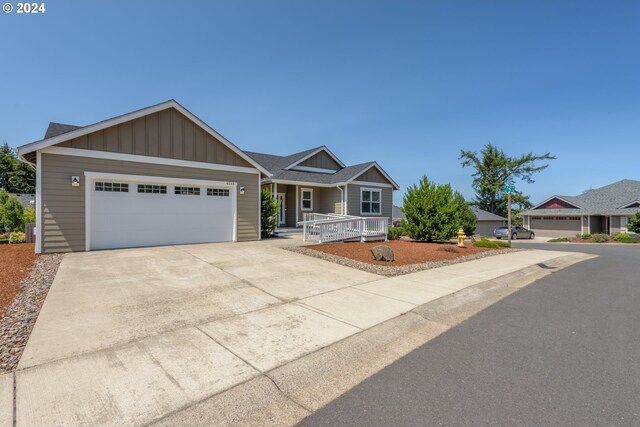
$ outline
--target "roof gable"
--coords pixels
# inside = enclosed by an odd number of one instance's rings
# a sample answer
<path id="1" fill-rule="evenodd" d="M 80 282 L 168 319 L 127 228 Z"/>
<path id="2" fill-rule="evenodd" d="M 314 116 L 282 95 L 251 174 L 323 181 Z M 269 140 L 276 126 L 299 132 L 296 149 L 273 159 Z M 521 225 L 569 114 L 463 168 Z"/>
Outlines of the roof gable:
<path id="1" fill-rule="evenodd" d="M 81 128 L 81 126 L 69 125 L 60 123 L 50 122 L 48 127 L 45 133 L 44 139 L 53 138 L 51 137 L 57 136 Z"/>
<path id="2" fill-rule="evenodd" d="M 206 152 L 197 154 L 198 147 L 206 149 L 207 145 L 201 141 L 214 141 L 220 145 L 222 150 L 217 156 L 218 150 L 214 150 L 213 159 L 226 159 L 225 164 L 236 163 L 255 168 L 269 176 L 269 172 L 253 159 L 173 99 L 165 102 L 76 129 L 19 147 L 18 154 L 27 161 L 26 155 L 56 145 L 79 148 L 121 152 L 151 156 L 168 157 L 162 154 L 163 145 L 168 143 L 162 140 L 162 135 L 170 139 L 169 135 L 176 139 L 182 138 L 183 147 L 177 157 L 188 160 L 212 157 Z M 180 135 L 172 127 L 167 131 L 162 131 L 161 115 L 172 122 L 174 116 L 180 121 L 179 130 L 184 133 Z M 136 135 L 141 139 L 143 134 L 151 140 L 157 141 L 157 145 L 144 143 L 136 144 Z M 177 141 L 172 141 L 169 157 L 176 158 L 173 145 Z M 152 123 L 147 127 L 148 117 Z M 125 135 L 124 139 L 120 138 L 121 132 Z M 113 141 L 117 139 L 117 143 L 104 141 Z M 112 135 L 117 131 L 117 136 Z M 77 146 L 73 147 L 74 142 Z"/>
<path id="3" fill-rule="evenodd" d="M 325 161 L 325 159 L 330 159 L 341 168 L 347 167 L 342 161 L 340 161 L 326 146 L 322 146 L 317 148 L 305 155 L 295 160 L 287 166 L 283 167 L 283 169 L 291 169 L 297 166 L 303 166 L 320 167 L 318 166 L 313 166 L 316 164 L 325 164 L 329 165 L 332 164 L 328 161 Z M 308 161 L 309 159 L 310 161 L 308 165 L 302 165 Z M 321 167 L 319 168 L 326 169 L 332 169 L 329 167 L 325 168 Z"/>
<path id="4" fill-rule="evenodd" d="M 549 199 L 535 207 L 532 209 L 579 209 L 580 207 L 573 204 L 562 198 L 556 196 Z"/>
<path id="5" fill-rule="evenodd" d="M 382 183 L 388 183 L 392 185 L 395 189 L 399 189 L 399 185 L 374 161 L 369 163 L 370 164 L 359 173 L 352 178 L 347 181 L 347 183 L 354 181 L 360 181 Z M 370 181 L 371 178 L 375 181 Z"/>

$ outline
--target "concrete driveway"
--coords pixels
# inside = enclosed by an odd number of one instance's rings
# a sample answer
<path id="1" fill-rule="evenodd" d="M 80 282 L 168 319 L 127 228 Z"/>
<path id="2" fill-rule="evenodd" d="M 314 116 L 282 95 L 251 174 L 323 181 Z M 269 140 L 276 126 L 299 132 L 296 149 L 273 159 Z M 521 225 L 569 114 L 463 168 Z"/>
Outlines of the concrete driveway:
<path id="1" fill-rule="evenodd" d="M 537 251 L 518 252 L 410 274 L 400 277 L 386 278 L 291 252 L 282 248 L 289 240 L 268 240 L 257 242 L 179 246 L 68 254 L 62 262 L 15 374 L 15 419 L 17 425 L 133 425 L 146 424 L 298 358 L 409 311 L 418 306 L 472 285 L 563 255 L 559 252 Z M 0 383 L 9 387 L 13 381 L 3 376 Z"/>

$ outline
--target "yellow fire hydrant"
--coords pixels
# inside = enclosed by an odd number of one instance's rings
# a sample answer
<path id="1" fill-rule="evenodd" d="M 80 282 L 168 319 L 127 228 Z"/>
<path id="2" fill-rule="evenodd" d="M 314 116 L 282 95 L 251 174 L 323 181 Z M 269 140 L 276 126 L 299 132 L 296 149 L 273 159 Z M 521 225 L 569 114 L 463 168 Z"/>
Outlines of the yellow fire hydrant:
<path id="1" fill-rule="evenodd" d="M 460 247 L 465 247 L 464 242 L 465 238 L 467 237 L 465 234 L 463 229 L 461 227 L 458 232 L 458 242 L 457 246 Z"/>

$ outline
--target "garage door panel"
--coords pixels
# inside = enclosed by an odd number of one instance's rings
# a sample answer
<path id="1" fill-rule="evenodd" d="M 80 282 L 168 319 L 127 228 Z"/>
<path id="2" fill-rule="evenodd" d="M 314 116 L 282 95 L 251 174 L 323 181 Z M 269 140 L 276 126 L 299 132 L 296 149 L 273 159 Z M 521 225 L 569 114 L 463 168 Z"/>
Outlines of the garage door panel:
<path id="1" fill-rule="evenodd" d="M 153 183 L 166 186 L 166 194 L 152 193 L 138 193 L 137 183 L 130 181 L 116 181 L 129 184 L 129 192 L 95 191 L 95 183 L 92 183 L 90 202 L 90 241 L 91 249 L 103 249 L 212 242 L 233 241 L 234 211 L 232 192 L 227 196 L 208 196 L 205 188 L 230 188 L 214 184 L 207 186 L 199 185 L 200 195 L 174 194 L 174 184 L 166 182 Z M 107 182 L 103 180 L 95 180 L 99 182 Z"/>
<path id="2" fill-rule="evenodd" d="M 562 220 L 558 219 L 550 219 L 547 218 L 543 219 L 531 219 L 530 224 L 530 229 L 541 236 L 553 236 L 572 237 L 581 232 L 581 220 L 570 220 L 566 219 Z"/>

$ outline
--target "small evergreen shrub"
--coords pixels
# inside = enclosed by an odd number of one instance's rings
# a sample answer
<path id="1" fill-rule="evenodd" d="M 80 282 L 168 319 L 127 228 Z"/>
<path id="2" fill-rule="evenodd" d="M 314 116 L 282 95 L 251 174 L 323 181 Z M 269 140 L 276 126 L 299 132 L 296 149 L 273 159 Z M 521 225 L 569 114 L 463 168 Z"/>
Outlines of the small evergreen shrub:
<path id="1" fill-rule="evenodd" d="M 5 229 L 11 231 L 20 231 L 24 229 L 24 210 L 22 205 L 17 197 L 13 196 L 9 197 L 2 208 L 2 216 L 1 221 Z"/>
<path id="2" fill-rule="evenodd" d="M 498 247 L 509 248 L 510 246 L 508 242 L 498 241 L 497 241 L 493 243 L 496 243 Z"/>
<path id="3" fill-rule="evenodd" d="M 14 231 L 16 232 L 11 232 L 9 236 L 9 244 L 13 244 L 24 243 L 26 242 L 26 237 L 24 232 Z"/>
<path id="4" fill-rule="evenodd" d="M 398 240 L 403 235 L 403 231 L 405 231 L 400 227 L 392 227 L 388 229 L 387 238 L 389 240 Z"/>
<path id="5" fill-rule="evenodd" d="M 559 238 L 555 238 L 547 241 L 552 243 L 559 242 L 570 242 L 570 239 L 566 237 L 563 237 Z"/>
<path id="6" fill-rule="evenodd" d="M 588 233 L 583 233 L 585 234 L 581 234 L 580 237 L 581 239 L 586 240 L 591 239 L 593 237 L 592 234 Z"/>
<path id="7" fill-rule="evenodd" d="M 631 237 L 627 234 L 629 233 L 620 233 L 616 235 L 615 235 L 613 239 L 616 241 L 622 241 L 622 240 L 630 238 Z"/>
<path id="8" fill-rule="evenodd" d="M 277 227 L 277 217 L 280 206 L 280 202 L 274 198 L 271 192 L 267 189 L 261 189 L 261 236 L 264 238 L 271 237 Z"/>
<path id="9" fill-rule="evenodd" d="M 597 233 L 592 236 L 592 238 L 593 242 L 598 243 L 604 243 L 608 241 L 609 240 L 609 236 L 607 234 Z"/>

